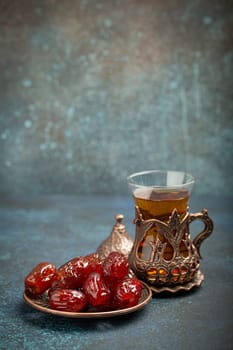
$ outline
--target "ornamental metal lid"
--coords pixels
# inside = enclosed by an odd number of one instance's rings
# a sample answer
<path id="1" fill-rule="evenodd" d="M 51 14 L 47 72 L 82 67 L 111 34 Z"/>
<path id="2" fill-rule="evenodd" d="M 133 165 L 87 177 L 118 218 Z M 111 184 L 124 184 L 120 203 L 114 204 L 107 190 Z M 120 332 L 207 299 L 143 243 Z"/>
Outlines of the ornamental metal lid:
<path id="1" fill-rule="evenodd" d="M 112 231 L 108 237 L 101 243 L 96 252 L 102 257 L 106 257 L 111 253 L 109 252 L 116 251 L 123 253 L 127 258 L 133 246 L 133 241 L 127 231 L 125 226 L 122 222 L 124 217 L 122 214 L 117 214 L 115 217 L 116 221 L 115 225 L 113 227 Z"/>

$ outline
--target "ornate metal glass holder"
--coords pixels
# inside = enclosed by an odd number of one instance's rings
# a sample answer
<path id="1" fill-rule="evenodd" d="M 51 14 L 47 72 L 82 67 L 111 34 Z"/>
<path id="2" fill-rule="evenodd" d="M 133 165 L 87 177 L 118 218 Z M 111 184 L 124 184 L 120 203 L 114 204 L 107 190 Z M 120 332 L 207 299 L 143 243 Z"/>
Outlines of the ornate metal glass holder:
<path id="1" fill-rule="evenodd" d="M 204 277 L 199 269 L 201 256 L 200 253 L 200 247 L 202 243 L 213 231 L 213 223 L 209 216 L 206 209 L 194 214 L 189 213 L 188 204 L 193 186 L 195 182 L 194 177 L 190 174 L 180 171 L 158 170 L 150 170 L 132 174 L 127 177 L 128 185 L 132 192 L 135 205 L 135 220 L 136 230 L 134 243 L 131 251 L 129 255 L 129 260 L 131 268 L 136 275 L 143 280 L 148 283 L 155 292 L 165 291 L 163 290 L 176 291 L 182 289 L 190 289 L 194 286 L 200 285 Z M 192 240 L 190 234 L 190 224 L 197 219 L 204 223 L 204 229 Z"/>
<path id="2" fill-rule="evenodd" d="M 131 268 L 137 276 L 148 283 L 155 292 L 158 292 L 166 290 L 171 291 L 176 291 L 180 289 L 190 289 L 194 286 L 199 286 L 204 277 L 199 269 L 201 256 L 200 251 L 201 243 L 213 232 L 213 223 L 205 208 L 199 213 L 192 214 L 187 211 L 185 216 L 181 218 L 176 209 L 174 209 L 167 223 L 156 219 L 152 219 L 144 220 L 139 208 L 135 207 L 136 216 L 134 222 L 136 225 L 136 232 L 133 247 L 129 255 L 129 260 Z M 198 234 L 192 242 L 189 231 L 189 224 L 197 219 L 203 221 L 204 225 L 203 231 Z M 147 250 L 147 257 L 142 257 L 139 253 L 141 244 L 148 245 Z M 154 228 L 156 233 L 149 242 L 144 242 L 149 230 Z M 166 249 L 169 247 L 170 252 L 169 259 L 167 258 Z"/>

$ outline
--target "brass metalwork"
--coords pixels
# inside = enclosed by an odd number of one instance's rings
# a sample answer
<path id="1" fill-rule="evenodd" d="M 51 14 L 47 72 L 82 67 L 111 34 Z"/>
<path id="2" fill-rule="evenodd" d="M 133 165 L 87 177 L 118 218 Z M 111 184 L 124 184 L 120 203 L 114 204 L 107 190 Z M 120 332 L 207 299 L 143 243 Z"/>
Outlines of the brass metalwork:
<path id="1" fill-rule="evenodd" d="M 193 279 L 190 281 L 185 283 L 173 285 L 160 285 L 156 286 L 154 285 L 150 285 L 152 292 L 156 294 L 164 292 L 175 293 L 179 292 L 180 291 L 189 291 L 195 287 L 199 287 L 203 281 L 204 280 L 204 276 L 202 272 L 199 270 L 198 270 L 195 275 Z"/>
<path id="2" fill-rule="evenodd" d="M 115 251 L 117 251 L 123 253 L 127 258 L 133 246 L 133 241 L 126 230 L 125 226 L 122 222 L 124 217 L 122 214 L 118 214 L 115 216 L 116 222 L 110 234 L 100 245 L 97 249 L 97 253 L 104 258 L 104 257 L 108 256 L 110 252 Z"/>
<path id="3" fill-rule="evenodd" d="M 186 215 L 181 218 L 176 209 L 174 209 L 167 223 L 161 221 L 157 219 L 152 219 L 144 220 L 139 208 L 136 205 L 136 217 L 134 221 L 136 225 L 136 233 L 133 247 L 129 255 L 129 260 L 130 266 L 134 273 L 141 279 L 153 286 L 157 287 L 183 285 L 195 280 L 199 269 L 201 256 L 200 249 L 201 243 L 213 232 L 213 223 L 209 216 L 206 209 L 199 213 L 191 214 L 187 211 Z M 153 238 L 153 241 L 149 241 L 150 254 L 148 259 L 142 258 L 139 254 L 139 247 L 145 239 L 148 230 L 156 226 L 156 233 Z M 197 219 L 201 220 L 205 225 L 203 231 L 198 234 L 192 242 L 189 231 L 189 224 Z M 173 253 L 170 260 L 164 259 L 164 253 L 167 245 L 171 245 Z M 181 250 L 181 244 L 183 248 Z"/>

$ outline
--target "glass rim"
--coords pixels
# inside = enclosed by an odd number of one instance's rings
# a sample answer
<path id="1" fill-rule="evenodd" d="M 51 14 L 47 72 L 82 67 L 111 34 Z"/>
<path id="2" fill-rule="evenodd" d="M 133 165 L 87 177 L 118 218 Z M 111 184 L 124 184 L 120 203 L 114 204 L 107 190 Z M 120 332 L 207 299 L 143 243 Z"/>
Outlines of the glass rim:
<path id="1" fill-rule="evenodd" d="M 126 177 L 126 179 L 129 185 L 140 188 L 164 188 L 164 189 L 172 187 L 173 188 L 180 188 L 186 186 L 192 185 L 196 182 L 194 176 L 189 173 L 184 171 L 170 170 L 143 170 L 145 171 L 136 172 L 131 174 Z M 172 173 L 181 174 L 185 175 L 188 179 L 188 180 L 182 183 L 169 185 L 155 185 L 157 184 L 151 185 L 143 185 L 138 183 L 133 179 L 138 176 L 152 174 L 162 174 L 164 175 L 169 173 Z"/>

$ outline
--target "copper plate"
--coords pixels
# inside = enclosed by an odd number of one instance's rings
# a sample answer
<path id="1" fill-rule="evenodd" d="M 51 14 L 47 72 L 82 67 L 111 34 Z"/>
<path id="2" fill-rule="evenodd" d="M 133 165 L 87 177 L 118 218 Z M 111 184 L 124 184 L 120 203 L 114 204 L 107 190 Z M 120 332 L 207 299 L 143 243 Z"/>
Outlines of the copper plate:
<path id="1" fill-rule="evenodd" d="M 198 270 L 193 280 L 189 282 L 184 284 L 180 284 L 173 286 L 164 286 L 158 287 L 150 285 L 150 287 L 153 293 L 157 294 L 163 292 L 168 292 L 175 293 L 182 290 L 184 291 L 188 291 L 192 289 L 193 287 L 197 287 L 201 285 L 202 281 L 204 280 L 204 276 L 202 272 L 199 270 Z"/>
<path id="2" fill-rule="evenodd" d="M 40 311 L 58 316 L 73 318 L 92 318 L 113 317 L 118 316 L 134 312 L 142 308 L 149 302 L 152 297 L 152 292 L 150 288 L 142 281 L 142 291 L 140 299 L 138 304 L 132 307 L 118 310 L 107 311 L 101 312 L 92 312 L 88 311 L 84 312 L 69 312 L 61 311 L 50 308 L 48 301 L 48 297 L 46 293 L 45 293 L 40 296 L 34 297 L 28 296 L 25 291 L 23 295 L 25 301 L 31 306 L 36 309 Z"/>

